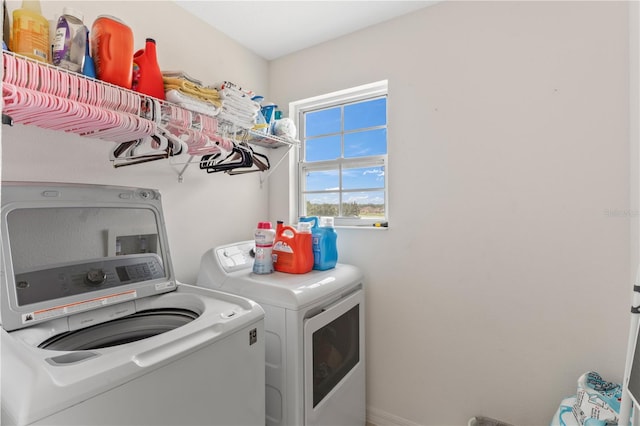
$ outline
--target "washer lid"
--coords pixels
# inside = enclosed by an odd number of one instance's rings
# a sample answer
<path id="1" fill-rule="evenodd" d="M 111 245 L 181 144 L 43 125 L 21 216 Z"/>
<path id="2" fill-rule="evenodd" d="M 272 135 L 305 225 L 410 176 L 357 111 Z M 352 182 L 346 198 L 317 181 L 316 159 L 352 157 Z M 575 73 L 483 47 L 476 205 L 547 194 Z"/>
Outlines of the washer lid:
<path id="1" fill-rule="evenodd" d="M 169 255 L 160 195 L 156 190 L 95 185 L 13 182 L 3 182 L 1 214 L 2 255 L 0 315 L 3 329 L 13 330 L 41 322 L 126 301 L 175 290 L 176 283 Z"/>

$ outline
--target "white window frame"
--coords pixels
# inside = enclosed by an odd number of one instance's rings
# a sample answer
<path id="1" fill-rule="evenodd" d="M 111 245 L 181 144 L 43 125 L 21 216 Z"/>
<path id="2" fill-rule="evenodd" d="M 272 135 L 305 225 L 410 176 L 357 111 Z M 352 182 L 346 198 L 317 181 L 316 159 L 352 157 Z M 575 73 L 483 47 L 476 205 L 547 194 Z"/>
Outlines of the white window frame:
<path id="1" fill-rule="evenodd" d="M 303 119 L 306 112 L 383 96 L 388 96 L 388 80 L 380 81 L 293 102 L 289 104 L 289 116 L 293 118 L 300 135 L 301 143 L 300 149 L 296 150 L 295 159 L 296 166 L 294 172 L 292 195 L 296 221 L 304 210 L 304 198 L 302 192 L 302 184 L 303 174 L 306 169 L 304 161 L 304 140 L 303 136 L 304 128 Z M 346 159 L 340 159 L 309 163 L 313 165 L 313 170 L 330 169 L 372 166 L 379 165 L 384 167 L 384 205 L 385 217 L 372 219 L 366 218 L 355 218 L 335 217 L 335 226 L 365 226 L 369 227 L 380 222 L 388 222 L 389 214 L 388 179 L 388 145 L 387 154 L 362 158 Z M 387 104 L 387 116 L 388 114 L 388 102 Z"/>

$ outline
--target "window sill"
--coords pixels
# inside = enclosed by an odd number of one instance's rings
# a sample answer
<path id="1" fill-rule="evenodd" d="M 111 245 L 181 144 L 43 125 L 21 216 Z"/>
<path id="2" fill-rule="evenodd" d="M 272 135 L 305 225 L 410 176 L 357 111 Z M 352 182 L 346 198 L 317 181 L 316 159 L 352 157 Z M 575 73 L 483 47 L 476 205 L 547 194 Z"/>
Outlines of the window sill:
<path id="1" fill-rule="evenodd" d="M 337 225 L 333 228 L 340 229 L 351 229 L 366 230 L 381 231 L 385 231 L 389 229 L 389 227 L 384 227 L 366 226 L 346 225 Z"/>

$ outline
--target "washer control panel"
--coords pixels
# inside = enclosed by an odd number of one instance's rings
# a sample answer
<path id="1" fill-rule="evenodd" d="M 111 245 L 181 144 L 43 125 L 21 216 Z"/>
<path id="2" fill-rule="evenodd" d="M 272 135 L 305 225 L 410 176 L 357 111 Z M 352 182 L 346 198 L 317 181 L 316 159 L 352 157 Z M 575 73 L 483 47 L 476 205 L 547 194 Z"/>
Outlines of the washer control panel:
<path id="1" fill-rule="evenodd" d="M 85 293 L 101 289 L 111 288 L 134 283 L 164 278 L 166 275 L 160 257 L 154 253 L 148 253 L 113 257 L 69 265 L 58 265 L 50 268 L 16 274 L 15 278 L 18 303 L 21 306 Z"/>

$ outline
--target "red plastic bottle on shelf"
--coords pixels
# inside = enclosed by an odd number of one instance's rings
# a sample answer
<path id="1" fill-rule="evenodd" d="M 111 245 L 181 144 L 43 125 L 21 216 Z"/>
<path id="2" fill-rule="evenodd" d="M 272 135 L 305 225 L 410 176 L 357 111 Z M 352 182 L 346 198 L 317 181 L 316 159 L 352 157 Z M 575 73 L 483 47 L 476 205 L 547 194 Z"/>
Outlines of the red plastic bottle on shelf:
<path id="1" fill-rule="evenodd" d="M 155 40 L 151 38 L 146 38 L 145 48 L 137 51 L 133 57 L 133 67 L 132 90 L 163 100 L 165 99 L 164 85 L 161 71 L 157 61 L 156 44 Z"/>

